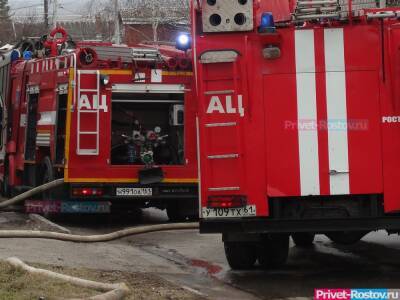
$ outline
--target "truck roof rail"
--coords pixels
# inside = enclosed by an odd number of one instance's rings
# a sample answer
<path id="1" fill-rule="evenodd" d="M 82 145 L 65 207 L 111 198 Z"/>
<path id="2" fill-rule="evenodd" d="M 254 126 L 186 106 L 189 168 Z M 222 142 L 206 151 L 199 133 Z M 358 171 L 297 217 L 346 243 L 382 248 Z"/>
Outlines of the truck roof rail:
<path id="1" fill-rule="evenodd" d="M 374 9 L 378 8 L 379 4 L 374 0 L 298 0 L 296 6 L 295 11 L 292 18 L 296 21 L 306 21 L 320 19 L 327 19 L 344 20 L 353 17 L 357 17 L 363 15 L 365 9 Z M 351 14 L 348 13 L 351 11 Z"/>

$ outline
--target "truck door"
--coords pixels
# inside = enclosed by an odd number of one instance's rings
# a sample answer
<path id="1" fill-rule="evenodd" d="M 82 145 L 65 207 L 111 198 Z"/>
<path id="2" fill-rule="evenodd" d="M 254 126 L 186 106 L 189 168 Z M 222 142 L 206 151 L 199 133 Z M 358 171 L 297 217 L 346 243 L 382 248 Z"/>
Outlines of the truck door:
<path id="1" fill-rule="evenodd" d="M 0 140 L 0 161 L 4 160 L 6 152 L 7 126 L 7 108 L 6 101 L 9 95 L 10 85 L 10 64 L 11 60 L 9 55 L 3 55 L 2 60 L 0 64 L 0 118 L 1 125 Z"/>
<path id="2" fill-rule="evenodd" d="M 37 133 L 38 111 L 39 91 L 39 87 L 32 86 L 28 88 L 28 104 L 27 115 L 26 132 L 25 155 L 25 160 L 28 162 L 34 162 L 36 158 L 36 143 Z"/>
<path id="3" fill-rule="evenodd" d="M 2 96 L 0 96 L 0 120 L 1 124 L 0 141 L 0 161 L 2 161 L 5 159 L 6 149 L 7 128 L 7 113 L 5 105 L 5 102 Z"/>
<path id="4" fill-rule="evenodd" d="M 387 28 L 383 28 L 385 35 L 383 53 L 383 57 L 387 58 L 383 62 L 383 76 L 381 84 L 381 110 L 382 118 L 381 122 L 382 134 L 383 167 L 384 187 L 384 203 L 386 212 L 396 212 L 400 211 L 400 191 L 398 183 L 400 182 L 400 162 L 399 158 L 400 152 L 400 27 L 397 23 Z"/>

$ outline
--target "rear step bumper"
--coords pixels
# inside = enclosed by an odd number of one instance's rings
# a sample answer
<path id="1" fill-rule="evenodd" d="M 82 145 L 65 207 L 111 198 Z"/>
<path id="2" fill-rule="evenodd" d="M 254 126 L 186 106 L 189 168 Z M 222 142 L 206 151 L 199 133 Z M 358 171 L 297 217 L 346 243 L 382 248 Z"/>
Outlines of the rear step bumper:
<path id="1" fill-rule="evenodd" d="M 388 216 L 376 218 L 359 218 L 337 219 L 284 220 L 274 220 L 266 218 L 232 219 L 209 219 L 200 221 L 200 233 L 282 233 L 305 232 L 322 233 L 334 231 L 367 231 L 386 230 L 395 232 L 400 231 L 400 215 L 396 216 Z"/>

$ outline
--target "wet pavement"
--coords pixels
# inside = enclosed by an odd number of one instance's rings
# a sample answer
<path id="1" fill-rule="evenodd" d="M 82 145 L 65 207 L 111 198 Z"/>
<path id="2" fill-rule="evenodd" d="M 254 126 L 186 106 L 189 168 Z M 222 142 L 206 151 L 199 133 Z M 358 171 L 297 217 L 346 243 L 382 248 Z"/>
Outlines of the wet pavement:
<path id="1" fill-rule="evenodd" d="M 357 244 L 350 246 L 340 246 L 333 243 L 323 235 L 316 236 L 314 247 L 304 249 L 297 247 L 291 242 L 290 256 L 286 266 L 278 270 L 264 271 L 257 267 L 251 271 L 231 271 L 225 259 L 223 244 L 219 235 L 201 235 L 194 231 L 155 233 L 144 236 L 129 237 L 129 242 L 145 251 L 160 253 L 172 260 L 182 260 L 183 256 L 187 263 L 201 272 L 228 284 L 236 288 L 256 296 L 261 299 L 272 299 L 312 297 L 315 288 L 391 288 L 396 289 L 400 288 L 400 235 L 389 235 L 383 231 L 370 233 Z"/>
<path id="2" fill-rule="evenodd" d="M 352 246 L 338 246 L 322 235 L 316 237 L 314 247 L 303 249 L 291 244 L 289 261 L 286 266 L 278 270 L 264 271 L 257 267 L 251 271 L 231 271 L 226 262 L 220 235 L 200 235 L 195 229 L 186 231 L 154 233 L 131 237 L 110 243 L 90 244 L 75 244 L 53 241 L 46 243 L 47 247 L 51 245 L 52 253 L 60 252 L 53 256 L 54 263 L 78 264 L 110 269 L 119 268 L 126 270 L 155 273 L 164 278 L 210 299 L 270 299 L 311 298 L 315 288 L 400 288 L 400 237 L 396 235 L 388 236 L 386 232 L 375 232 L 368 235 L 360 242 Z M 127 216 L 87 217 L 83 225 L 82 218 L 66 217 L 54 219 L 75 233 L 84 234 L 102 233 L 142 224 L 161 223 L 168 222 L 165 213 L 157 210 L 150 209 Z M 24 249 L 30 247 L 40 253 L 44 242 L 39 240 L 31 241 L 10 241 L 0 247 L 0 256 L 5 256 L 18 247 L 17 254 L 33 261 L 39 260 L 40 254 L 24 253 Z M 91 254 L 94 258 L 90 259 Z"/>
<path id="3" fill-rule="evenodd" d="M 332 243 L 324 236 L 317 236 L 314 248 L 302 249 L 291 244 L 289 261 L 286 266 L 278 270 L 264 271 L 257 267 L 251 271 L 231 271 L 226 263 L 222 243 L 219 236 L 209 235 L 200 235 L 193 231 L 178 233 L 169 232 L 161 234 L 155 233 L 141 237 L 129 238 L 130 242 L 137 247 L 153 253 L 161 253 L 173 260 L 183 257 L 187 258 L 187 263 L 207 274 L 234 287 L 252 294 L 261 299 L 273 299 L 307 297 L 312 297 L 315 288 L 400 288 L 400 237 L 394 235 L 389 238 L 385 232 L 372 233 L 354 246 L 338 246 Z"/>

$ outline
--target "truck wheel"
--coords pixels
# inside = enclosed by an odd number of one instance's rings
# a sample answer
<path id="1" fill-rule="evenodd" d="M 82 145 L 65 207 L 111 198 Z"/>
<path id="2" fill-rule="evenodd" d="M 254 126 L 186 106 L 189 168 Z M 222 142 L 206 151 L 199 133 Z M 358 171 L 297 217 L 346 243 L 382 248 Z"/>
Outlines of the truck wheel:
<path id="1" fill-rule="evenodd" d="M 258 247 L 258 260 L 262 268 L 266 269 L 277 268 L 283 266 L 286 262 L 288 258 L 289 250 L 289 235 L 285 234 L 266 234 L 263 239 L 263 241 L 259 242 Z"/>
<path id="2" fill-rule="evenodd" d="M 329 239 L 335 243 L 342 245 L 351 245 L 356 243 L 360 241 L 367 233 L 368 232 L 352 231 L 346 231 L 344 232 L 334 232 L 326 233 L 326 235 Z"/>
<path id="3" fill-rule="evenodd" d="M 295 233 L 291 235 L 294 242 L 297 247 L 311 247 L 313 244 L 315 236 L 315 234 L 311 233 Z"/>
<path id="4" fill-rule="evenodd" d="M 47 184 L 45 183 L 51 182 L 55 180 L 55 176 L 53 166 L 51 161 L 49 157 L 45 157 L 42 163 L 41 182 L 41 184 Z M 53 193 L 50 191 L 46 191 L 42 193 L 43 200 L 53 200 Z"/>
<path id="5" fill-rule="evenodd" d="M 3 181 L 1 185 L 1 195 L 5 198 L 9 198 L 11 193 L 10 194 L 9 179 L 7 172 L 6 170 L 3 179 Z"/>
<path id="6" fill-rule="evenodd" d="M 225 253 L 229 266 L 234 270 L 242 270 L 251 269 L 254 265 L 257 259 L 257 251 L 255 243 L 243 242 L 224 242 Z"/>
<path id="7" fill-rule="evenodd" d="M 170 222 L 182 222 L 186 221 L 186 216 L 184 216 L 181 212 L 177 200 L 176 202 L 172 202 L 168 203 L 167 209 L 166 209 L 168 217 Z"/>

